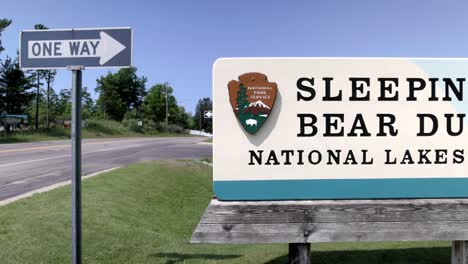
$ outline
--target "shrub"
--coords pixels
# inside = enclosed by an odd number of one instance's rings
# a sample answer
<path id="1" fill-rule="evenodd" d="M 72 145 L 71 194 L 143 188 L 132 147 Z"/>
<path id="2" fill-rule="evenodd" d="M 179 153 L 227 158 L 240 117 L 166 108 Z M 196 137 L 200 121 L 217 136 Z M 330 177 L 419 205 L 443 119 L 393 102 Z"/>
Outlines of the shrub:
<path id="1" fill-rule="evenodd" d="M 182 126 L 174 124 L 170 124 L 167 129 L 168 132 L 173 133 L 184 133 L 185 131 L 185 130 Z"/>
<path id="2" fill-rule="evenodd" d="M 143 133 L 143 127 L 138 125 L 138 122 L 142 120 L 134 119 L 127 119 L 123 121 L 123 125 L 128 129 L 133 132 L 139 133 Z"/>
<path id="3" fill-rule="evenodd" d="M 87 129 L 85 130 L 96 132 L 101 134 L 114 135 L 119 135 L 119 134 L 123 135 L 128 134 L 129 130 L 121 123 L 115 121 L 109 120 L 101 120 L 89 119 L 87 123 Z"/>
<path id="4" fill-rule="evenodd" d="M 155 134 L 159 132 L 161 130 L 159 130 L 157 125 L 154 121 L 150 120 L 143 120 L 143 132 L 146 134 Z"/>

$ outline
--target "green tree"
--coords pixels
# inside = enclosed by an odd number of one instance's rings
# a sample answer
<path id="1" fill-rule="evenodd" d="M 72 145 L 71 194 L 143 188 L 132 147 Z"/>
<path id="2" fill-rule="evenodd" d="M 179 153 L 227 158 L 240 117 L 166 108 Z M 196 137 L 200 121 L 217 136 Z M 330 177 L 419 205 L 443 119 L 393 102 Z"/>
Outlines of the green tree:
<path id="1" fill-rule="evenodd" d="M 182 125 L 185 128 L 193 128 L 193 119 L 190 113 L 186 112 L 184 107 L 180 106 L 179 109 L 178 123 Z"/>
<path id="2" fill-rule="evenodd" d="M 112 119 L 118 121 L 122 120 L 126 112 L 140 108 L 145 92 L 146 77 L 137 77 L 136 68 L 124 68 L 126 69 L 121 69 L 115 74 L 110 73 L 98 79 L 97 82 L 96 92 L 99 93 L 99 97 L 97 101 L 97 106 L 99 110 Z"/>
<path id="3" fill-rule="evenodd" d="M 33 86 L 32 81 L 32 77 L 26 76 L 25 72 L 20 69 L 18 59 L 14 59 L 7 57 L 0 65 L 0 113 L 5 112 L 11 114 L 24 114 L 29 106 L 34 95 L 33 93 L 29 91 Z"/>
<path id="4" fill-rule="evenodd" d="M 55 89 L 50 89 L 47 93 L 47 89 L 45 92 L 47 96 L 46 99 L 44 107 L 46 111 L 44 112 L 46 113 L 45 120 L 46 124 L 49 123 L 49 127 L 51 122 L 56 123 L 54 124 L 60 123 L 60 114 L 58 106 L 59 99 L 59 95 L 53 90 Z"/>
<path id="5" fill-rule="evenodd" d="M 53 105 L 54 109 L 54 114 L 58 117 L 63 120 L 67 120 L 71 119 L 71 89 L 62 89 L 59 93 L 56 100 Z M 96 113 L 94 100 L 92 99 L 87 87 L 83 87 L 81 92 L 82 98 L 82 118 L 87 119 L 93 116 Z"/>
<path id="6" fill-rule="evenodd" d="M 55 90 L 54 92 L 51 86 L 55 79 L 57 72 L 56 70 L 45 70 L 44 73 L 44 77 L 46 82 L 47 88 L 46 92 L 47 94 L 47 128 L 49 128 L 50 119 L 51 113 L 51 96 L 55 95 Z"/>
<path id="7" fill-rule="evenodd" d="M 55 70 L 45 70 L 41 72 L 45 80 L 47 87 L 45 92 L 46 96 L 45 95 L 46 101 L 46 106 L 45 110 L 46 114 L 46 127 L 49 128 L 50 126 L 50 120 L 55 118 L 53 111 L 50 108 L 53 107 L 54 101 L 53 103 L 54 98 L 52 97 L 57 96 L 55 92 L 52 88 L 51 85 L 54 81 L 57 73 Z"/>
<path id="8" fill-rule="evenodd" d="M 45 78 L 48 74 L 47 75 L 47 70 L 37 70 L 36 73 L 36 79 L 37 83 L 36 92 L 36 113 L 35 118 L 36 122 L 36 129 L 40 128 L 39 127 L 39 111 L 40 101 L 41 91 L 40 93 L 41 85 L 41 78 Z M 49 28 L 41 24 L 36 24 L 35 26 L 34 24 L 34 29 L 43 30 L 43 29 L 47 29 Z M 49 93 L 50 87 L 49 89 L 51 79 L 49 78 L 47 97 L 49 97 Z M 47 128 L 49 123 L 48 120 L 49 118 L 47 116 Z M 49 100 L 46 101 L 49 102 Z"/>
<path id="9" fill-rule="evenodd" d="M 142 106 L 144 117 L 157 123 L 165 124 L 166 112 L 166 99 L 167 97 L 168 119 L 168 123 L 174 125 L 178 125 L 184 128 L 189 128 L 191 124 L 190 123 L 191 116 L 185 111 L 184 107 L 178 105 L 175 97 L 173 94 L 174 90 L 167 81 L 166 83 L 160 83 L 155 85 L 150 88 L 145 98 Z"/>
<path id="10" fill-rule="evenodd" d="M 23 114 L 30 103 L 33 95 L 29 90 L 33 88 L 32 77 L 26 76 L 25 72 L 20 69 L 19 66 L 18 60 L 7 57 L 0 65 L 0 112 L 6 112 L 12 114 Z"/>
<path id="11" fill-rule="evenodd" d="M 42 71 L 38 70 L 35 72 L 36 88 L 36 92 L 35 111 L 35 128 L 38 129 L 39 125 L 39 109 L 41 93 L 40 90 L 41 84 L 40 80 L 42 76 Z"/>
<path id="12" fill-rule="evenodd" d="M 197 104 L 195 113 L 194 118 L 195 127 L 204 131 L 211 133 L 212 131 L 212 119 L 204 118 L 204 112 L 210 110 L 212 110 L 212 100 L 208 97 L 199 100 Z"/>
<path id="13" fill-rule="evenodd" d="M 58 99 L 56 105 L 58 115 L 62 120 L 66 120 L 71 119 L 71 90 L 69 89 L 61 89 L 58 95 Z"/>
<path id="14" fill-rule="evenodd" d="M 50 112 L 51 100 L 50 96 L 56 92 L 52 91 L 51 93 L 51 85 L 54 81 L 57 74 L 57 70 L 39 70 L 41 71 L 37 71 L 37 75 L 44 78 L 47 85 L 47 89 L 46 94 L 47 99 L 46 104 L 47 104 L 46 111 L 46 127 L 49 128 L 50 126 L 50 118 L 51 114 Z M 34 29 L 44 30 L 45 29 L 50 29 L 42 24 L 36 24 L 35 26 L 34 24 Z M 39 88 L 39 83 L 38 86 Z"/>
<path id="15" fill-rule="evenodd" d="M 40 79 L 43 78 L 45 79 L 47 85 L 46 98 L 46 104 L 47 106 L 45 110 L 46 110 L 46 127 L 49 128 L 50 124 L 50 120 L 51 94 L 56 94 L 53 92 L 51 92 L 51 85 L 53 82 L 56 76 L 57 72 L 56 70 L 39 70 L 37 71 L 36 72 L 37 83 L 36 100 L 36 118 L 38 121 L 39 117 L 39 105 L 40 97 L 39 93 L 40 87 Z M 33 26 L 37 30 L 43 30 L 50 29 L 42 24 L 37 24 Z M 36 124 L 36 129 L 37 127 L 37 122 Z"/>
<path id="16" fill-rule="evenodd" d="M 2 33 L 12 22 L 12 20 L 8 19 L 0 19 L 0 38 Z M 1 38 L 0 39 L 0 54 L 4 49 L 2 45 Z"/>
<path id="17" fill-rule="evenodd" d="M 95 113 L 96 112 L 94 100 L 92 99 L 91 95 L 88 91 L 88 89 L 87 87 L 83 87 L 81 92 L 82 102 L 82 117 L 83 119 L 87 119 L 93 116 Z"/>
<path id="18" fill-rule="evenodd" d="M 144 99 L 142 108 L 144 113 L 144 116 L 148 119 L 161 123 L 165 122 L 166 114 L 166 94 L 167 92 L 168 115 L 168 120 L 170 124 L 175 122 L 175 119 L 179 111 L 176 99 L 173 95 L 173 88 L 167 83 L 160 83 L 153 86 L 149 89 L 145 98 Z"/>
<path id="19" fill-rule="evenodd" d="M 38 123 L 40 127 L 41 125 L 45 126 L 47 123 L 47 102 L 46 98 L 47 94 L 46 90 L 41 88 L 40 90 L 38 107 L 37 108 L 35 103 L 34 106 L 34 110 L 30 107 L 30 112 L 31 116 L 34 116 L 34 123 L 36 123 L 36 121 L 35 110 L 39 109 L 37 119 L 37 123 Z M 37 93 L 36 95 L 36 100 L 37 98 Z"/>

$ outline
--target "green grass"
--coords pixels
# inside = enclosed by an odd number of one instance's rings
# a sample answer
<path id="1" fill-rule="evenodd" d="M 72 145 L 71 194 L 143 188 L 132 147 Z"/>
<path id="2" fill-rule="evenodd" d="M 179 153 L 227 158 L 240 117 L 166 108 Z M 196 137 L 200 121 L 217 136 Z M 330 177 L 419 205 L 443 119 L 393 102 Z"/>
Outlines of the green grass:
<path id="1" fill-rule="evenodd" d="M 187 134 L 163 133 L 144 134 L 132 131 L 120 123 L 115 121 L 107 120 L 89 120 L 87 127 L 82 129 L 82 138 L 99 138 L 106 137 L 104 138 L 121 137 L 132 137 L 155 136 L 161 137 L 166 136 L 184 136 Z M 41 141 L 70 139 L 70 129 L 66 129 L 62 127 L 54 127 L 49 129 L 44 128 L 40 128 L 37 130 L 33 129 L 13 132 L 10 136 L 5 136 L 0 132 L 0 144 L 5 143 L 15 143 L 26 142 Z"/>
<path id="2" fill-rule="evenodd" d="M 190 237 L 212 195 L 211 176 L 211 168 L 198 162 L 188 161 L 166 161 L 131 165 L 90 179 L 83 182 L 83 245 L 84 263 L 162 263 L 166 264 L 187 263 L 260 263 L 277 264 L 287 262 L 287 244 L 265 245 L 209 245 L 189 244 Z M 0 260 L 1 264 L 16 263 L 70 263 L 70 187 L 68 186 L 18 201 L 0 208 Z M 450 263 L 450 250 L 448 242 L 396 242 L 394 243 L 318 243 L 312 245 L 312 255 L 313 263 L 331 264 L 342 263 L 362 264 L 411 263 Z"/>
<path id="3" fill-rule="evenodd" d="M 211 143 L 213 142 L 213 139 L 211 138 L 209 138 L 205 140 L 202 142 Z"/>

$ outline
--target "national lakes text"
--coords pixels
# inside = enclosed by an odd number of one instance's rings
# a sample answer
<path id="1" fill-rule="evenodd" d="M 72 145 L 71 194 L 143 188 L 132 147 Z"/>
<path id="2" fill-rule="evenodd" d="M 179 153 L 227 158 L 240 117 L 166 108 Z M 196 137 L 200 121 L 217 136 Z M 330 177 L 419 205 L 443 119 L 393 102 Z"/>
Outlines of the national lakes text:
<path id="1" fill-rule="evenodd" d="M 351 77 L 346 81 L 349 85 L 339 88 L 334 86 L 335 81 L 333 77 L 316 78 L 302 77 L 297 80 L 296 100 L 298 104 L 312 104 L 319 99 L 323 102 L 362 102 L 371 101 L 375 102 L 398 103 L 403 101 L 416 104 L 423 101 L 435 104 L 443 102 L 457 101 L 462 103 L 465 78 L 381 78 Z M 443 147 L 432 149 L 427 148 L 407 149 L 395 153 L 390 147 L 382 148 L 380 152 L 371 153 L 368 149 L 335 149 L 331 146 L 328 150 L 305 149 L 284 149 L 280 150 L 264 149 L 249 150 L 249 165 L 302 165 L 306 164 L 315 165 L 370 165 L 375 164 L 373 155 L 383 155 L 384 165 L 441 164 L 462 164 L 464 160 L 464 148 L 447 149 Z M 346 114 L 346 109 L 353 106 L 344 103 L 343 112 L 317 113 L 297 113 L 296 119 L 298 124 L 296 138 L 307 138 L 320 137 L 324 140 L 340 137 L 356 138 L 377 137 L 398 137 L 399 133 L 398 120 L 396 114 L 389 112 L 376 112 L 374 116 L 367 116 L 375 119 L 371 128 L 368 121 L 361 113 Z M 463 134 L 465 113 L 433 113 L 427 111 L 414 114 L 414 121 L 418 128 L 414 132 L 414 138 L 428 138 L 443 133 L 451 137 L 458 137 Z M 343 89 L 349 89 L 350 96 L 344 96 Z M 318 89 L 322 89 L 323 96 L 317 96 Z M 379 86 L 371 88 L 371 81 Z M 344 125 L 348 119 L 353 121 L 346 123 L 351 125 Z M 404 88 L 405 96 L 401 95 Z"/>

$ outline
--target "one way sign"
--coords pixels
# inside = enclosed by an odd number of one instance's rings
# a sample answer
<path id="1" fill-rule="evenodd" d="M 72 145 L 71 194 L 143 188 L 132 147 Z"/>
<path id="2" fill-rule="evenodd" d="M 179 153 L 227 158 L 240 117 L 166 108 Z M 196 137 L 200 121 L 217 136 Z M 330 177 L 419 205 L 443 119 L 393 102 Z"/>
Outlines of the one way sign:
<path id="1" fill-rule="evenodd" d="M 211 119 L 213 116 L 213 112 L 210 110 L 206 110 L 208 111 L 204 111 L 204 118 Z"/>
<path id="2" fill-rule="evenodd" d="M 81 29 L 59 30 L 42 30 L 22 31 L 20 39 L 20 67 L 27 69 L 52 69 L 65 68 L 69 66 L 100 67 L 127 67 L 132 66 L 132 30 L 129 28 L 105 28 L 101 29 Z"/>

